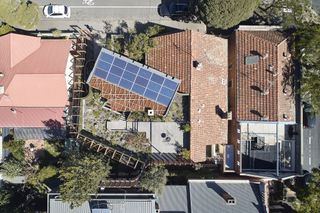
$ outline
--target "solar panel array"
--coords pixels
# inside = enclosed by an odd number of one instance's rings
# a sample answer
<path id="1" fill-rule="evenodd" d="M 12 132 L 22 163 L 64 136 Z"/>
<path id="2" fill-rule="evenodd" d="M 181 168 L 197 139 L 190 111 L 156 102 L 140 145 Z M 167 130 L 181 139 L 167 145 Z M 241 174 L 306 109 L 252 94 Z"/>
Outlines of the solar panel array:
<path id="1" fill-rule="evenodd" d="M 139 63 L 133 61 L 127 58 L 114 53 L 105 49 L 102 49 L 97 60 L 94 68 L 93 75 L 102 79 L 110 83 L 125 89 L 162 105 L 168 106 L 173 98 L 175 94 L 180 83 L 180 81 L 153 69 L 146 67 Z"/>

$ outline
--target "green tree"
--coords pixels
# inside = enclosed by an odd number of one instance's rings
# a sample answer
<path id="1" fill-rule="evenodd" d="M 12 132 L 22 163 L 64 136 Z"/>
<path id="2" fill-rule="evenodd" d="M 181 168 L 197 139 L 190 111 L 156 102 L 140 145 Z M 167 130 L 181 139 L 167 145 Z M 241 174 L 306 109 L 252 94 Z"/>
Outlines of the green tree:
<path id="1" fill-rule="evenodd" d="M 128 54 L 129 58 L 139 61 L 143 59 L 146 53 L 147 53 L 151 50 L 150 49 L 156 46 L 156 42 L 155 41 L 152 37 L 160 33 L 163 29 L 161 26 L 155 25 L 154 26 L 148 27 L 145 33 L 141 33 L 134 35 L 130 42 L 126 44 L 125 48 Z"/>
<path id="2" fill-rule="evenodd" d="M 300 203 L 295 206 L 297 211 L 303 213 L 312 213 L 319 212 L 320 208 L 320 169 L 316 168 L 315 167 L 312 171 L 312 173 L 311 180 L 308 186 L 309 187 L 304 188 L 304 192 L 300 198 Z"/>
<path id="3" fill-rule="evenodd" d="M 9 158 L 9 159 L 3 162 L 0 168 L 3 175 L 9 177 L 13 177 L 23 175 L 25 174 L 25 164 L 21 161 L 17 160 L 13 158 Z"/>
<path id="4" fill-rule="evenodd" d="M 1 208 L 2 207 L 8 205 L 10 203 L 11 195 L 10 191 L 7 190 L 2 188 L 0 191 L 0 210 Z"/>
<path id="5" fill-rule="evenodd" d="M 144 172 L 142 175 L 140 182 L 141 187 L 149 191 L 155 192 L 160 194 L 167 181 L 168 171 L 162 166 L 155 166 Z"/>
<path id="6" fill-rule="evenodd" d="M 1 0 L 0 3 L 0 20 L 12 26 L 28 30 L 29 29 L 34 29 L 37 25 L 39 21 L 40 17 L 40 13 L 39 6 L 35 3 L 29 1 L 21 0 Z"/>
<path id="7" fill-rule="evenodd" d="M 199 15 L 201 19 L 207 26 L 216 28 L 227 29 L 232 27 L 240 23 L 240 22 L 249 18 L 253 15 L 253 11 L 259 6 L 260 0 L 200 0 L 198 4 Z"/>
<path id="8" fill-rule="evenodd" d="M 15 28 L 13 28 L 9 25 L 5 24 L 1 24 L 3 25 L 0 25 L 0 36 L 8 33 L 16 31 L 13 29 Z"/>
<path id="9" fill-rule="evenodd" d="M 59 169 L 60 174 L 59 177 L 63 182 L 60 188 L 61 197 L 64 202 L 69 202 L 73 206 L 79 206 L 90 198 L 90 193 L 96 193 L 98 189 L 99 185 L 101 181 L 108 177 L 110 169 L 109 165 L 100 157 L 95 155 L 89 154 L 84 154 L 77 153 L 69 155 L 68 159 L 64 161 L 60 170 Z"/>
<path id="10" fill-rule="evenodd" d="M 25 156 L 24 148 L 25 142 L 26 141 L 20 140 L 10 140 L 4 143 L 4 148 L 9 150 L 11 154 L 12 154 L 14 158 L 21 161 L 24 160 Z"/>
<path id="11" fill-rule="evenodd" d="M 44 181 L 56 175 L 57 173 L 57 169 L 53 166 L 47 166 L 32 174 L 28 176 L 27 181 L 27 183 L 31 185 L 32 187 L 36 189 L 41 193 L 45 193 L 47 189 L 47 188 L 44 183 Z"/>
<path id="12" fill-rule="evenodd" d="M 320 112 L 320 25 L 314 24 L 309 25 L 308 24 L 299 27 L 295 34 L 295 40 L 294 44 L 295 52 L 295 57 L 299 60 L 302 67 L 301 91 L 300 91 L 303 98 L 310 102 L 315 110 L 315 111 Z"/>

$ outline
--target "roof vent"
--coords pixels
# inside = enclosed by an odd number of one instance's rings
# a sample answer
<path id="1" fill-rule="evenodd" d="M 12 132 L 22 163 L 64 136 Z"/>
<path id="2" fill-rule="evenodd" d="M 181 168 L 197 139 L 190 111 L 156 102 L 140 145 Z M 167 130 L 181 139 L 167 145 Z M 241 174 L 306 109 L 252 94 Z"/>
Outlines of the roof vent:
<path id="1" fill-rule="evenodd" d="M 248 55 L 250 56 L 246 56 L 245 59 L 245 63 L 246 65 L 250 65 L 257 64 L 259 61 L 260 55 Z"/>
<path id="2" fill-rule="evenodd" d="M 154 116 L 154 110 L 152 109 L 148 109 L 147 112 L 148 116 Z"/>
<path id="3" fill-rule="evenodd" d="M 4 86 L 2 85 L 0 85 L 0 94 L 4 94 Z"/>
<path id="4" fill-rule="evenodd" d="M 273 82 L 272 82 L 268 80 L 267 83 L 269 84 L 261 91 L 261 95 L 268 95 L 270 91 L 270 89 L 273 85 Z"/>
<path id="5" fill-rule="evenodd" d="M 286 114 L 283 114 L 283 118 L 284 120 L 288 120 L 289 118 L 290 117 Z"/>
<path id="6" fill-rule="evenodd" d="M 222 196 L 226 202 L 227 205 L 235 205 L 236 203 L 236 202 L 235 198 L 230 195 L 229 193 L 225 192 L 223 192 Z"/>
<path id="7" fill-rule="evenodd" d="M 4 73 L 2 72 L 0 72 L 0 77 L 4 77 Z"/>
<path id="8" fill-rule="evenodd" d="M 16 114 L 16 109 L 14 108 L 10 108 L 11 112 L 15 114 Z"/>
<path id="9" fill-rule="evenodd" d="M 199 71 L 203 68 L 203 64 L 201 62 L 197 61 L 193 61 L 193 64 L 194 68 L 197 68 L 195 69 Z"/>
<path id="10" fill-rule="evenodd" d="M 268 67 L 268 71 L 270 71 L 273 75 L 274 76 L 278 75 L 277 74 L 277 71 L 274 67 L 273 65 L 269 65 Z"/>

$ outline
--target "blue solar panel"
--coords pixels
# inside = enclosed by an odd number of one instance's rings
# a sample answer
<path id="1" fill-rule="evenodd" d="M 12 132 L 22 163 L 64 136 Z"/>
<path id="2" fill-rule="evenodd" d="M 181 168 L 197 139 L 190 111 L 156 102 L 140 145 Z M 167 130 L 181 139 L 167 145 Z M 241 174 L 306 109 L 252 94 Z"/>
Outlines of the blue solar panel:
<path id="1" fill-rule="evenodd" d="M 160 92 L 163 96 L 164 95 L 168 97 L 171 97 L 174 93 L 175 92 L 165 87 L 162 87 Z"/>
<path id="2" fill-rule="evenodd" d="M 120 77 L 117 76 L 112 74 L 109 74 L 106 80 L 107 80 L 114 84 L 118 84 L 120 80 Z"/>
<path id="3" fill-rule="evenodd" d="M 122 77 L 127 80 L 132 81 L 130 82 L 134 82 L 134 81 L 136 77 L 137 76 L 127 71 L 124 71 L 124 73 Z"/>
<path id="4" fill-rule="evenodd" d="M 103 79 L 105 79 L 106 78 L 108 73 L 103 71 L 104 70 L 102 70 L 98 68 L 96 68 L 94 72 L 95 75 Z"/>
<path id="5" fill-rule="evenodd" d="M 123 56 L 121 56 L 105 49 L 102 49 L 97 61 L 95 65 L 93 75 L 102 79 L 110 83 L 123 88 L 162 105 L 168 106 L 172 100 L 176 92 L 179 85 L 180 81 L 157 71 L 153 69 L 146 67 Z"/>
<path id="6" fill-rule="evenodd" d="M 144 78 L 148 80 L 149 80 L 152 74 L 151 72 L 144 69 L 140 69 L 139 71 L 139 75 Z"/>
<path id="7" fill-rule="evenodd" d="M 135 74 L 137 74 L 140 68 L 139 67 L 128 63 L 126 69 L 126 70 Z"/>
<path id="8" fill-rule="evenodd" d="M 148 89 L 152 90 L 156 92 L 159 92 L 161 87 L 162 86 L 158 84 L 151 81 L 150 81 L 148 85 Z"/>
<path id="9" fill-rule="evenodd" d="M 148 80 L 145 79 L 139 76 L 138 75 L 135 81 L 135 83 L 136 83 L 144 87 L 146 87 L 148 83 Z"/>
<path id="10" fill-rule="evenodd" d="M 164 81 L 164 77 L 162 77 L 156 74 L 153 74 L 151 78 L 151 80 L 161 85 L 162 85 L 163 81 Z"/>
<path id="11" fill-rule="evenodd" d="M 126 66 L 127 62 L 121 59 L 117 58 L 116 57 L 113 63 L 115 65 L 119 67 L 124 69 Z"/>
<path id="12" fill-rule="evenodd" d="M 114 58 L 115 57 L 111 55 L 103 52 L 101 52 L 101 55 L 99 57 L 100 59 L 106 62 L 112 63 Z"/>
<path id="13" fill-rule="evenodd" d="M 110 70 L 110 74 L 111 73 L 120 77 L 121 77 L 124 71 L 124 70 L 116 66 L 112 66 Z"/>
<path id="14" fill-rule="evenodd" d="M 120 84 L 119 85 L 129 90 L 130 90 L 133 84 L 133 83 L 124 79 L 121 79 Z"/>
<path id="15" fill-rule="evenodd" d="M 163 96 L 159 94 L 157 100 L 159 102 L 165 105 L 169 105 L 170 101 L 170 98 Z"/>
<path id="16" fill-rule="evenodd" d="M 164 85 L 169 88 L 173 90 L 176 90 L 178 85 L 177 83 L 171 80 L 167 79 L 165 79 Z"/>
<path id="17" fill-rule="evenodd" d="M 97 68 L 98 67 L 106 71 L 108 71 L 110 69 L 111 65 L 111 64 L 103 62 L 104 61 L 99 60 L 97 64 Z"/>
<path id="18" fill-rule="evenodd" d="M 132 88 L 132 91 L 137 92 L 135 93 L 139 93 L 138 94 L 143 96 L 143 95 L 145 91 L 145 87 L 140 86 L 136 84 L 134 84 Z"/>

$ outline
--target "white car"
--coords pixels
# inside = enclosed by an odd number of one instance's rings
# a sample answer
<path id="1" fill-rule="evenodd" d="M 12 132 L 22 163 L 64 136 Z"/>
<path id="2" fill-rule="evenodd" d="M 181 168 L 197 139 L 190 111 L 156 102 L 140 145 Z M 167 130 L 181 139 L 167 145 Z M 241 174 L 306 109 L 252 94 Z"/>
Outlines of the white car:
<path id="1" fill-rule="evenodd" d="M 43 12 L 45 16 L 45 17 L 50 18 L 70 18 L 71 13 L 70 11 L 70 7 L 63 5 L 54 5 L 50 4 L 45 6 L 44 5 Z"/>

